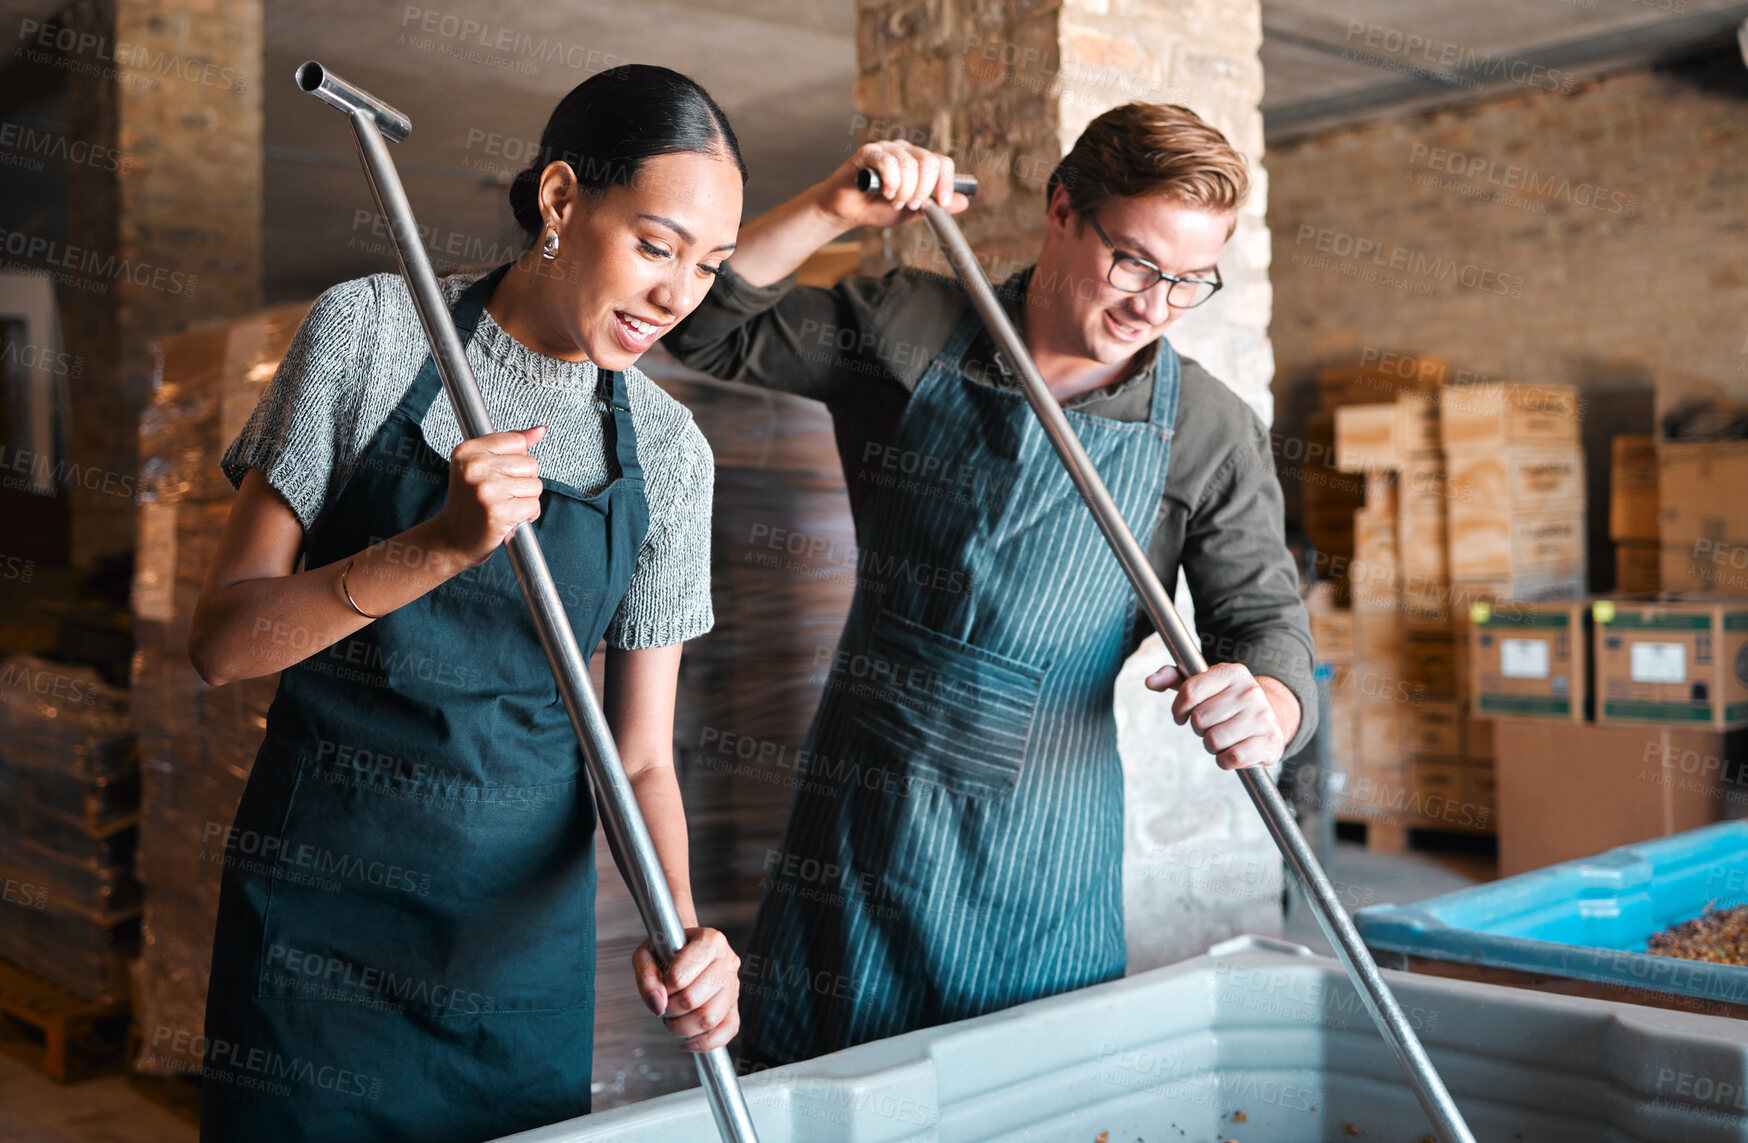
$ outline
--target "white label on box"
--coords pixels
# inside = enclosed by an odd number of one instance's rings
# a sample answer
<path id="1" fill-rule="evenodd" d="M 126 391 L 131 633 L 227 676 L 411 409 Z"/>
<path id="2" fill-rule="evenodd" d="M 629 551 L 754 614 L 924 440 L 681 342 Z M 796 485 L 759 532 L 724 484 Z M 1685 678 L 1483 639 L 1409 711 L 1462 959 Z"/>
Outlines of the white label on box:
<path id="1" fill-rule="evenodd" d="M 1630 648 L 1630 677 L 1633 682 L 1654 683 L 1682 683 L 1686 681 L 1685 657 L 1686 647 L 1685 643 L 1659 643 L 1641 642 L 1632 644 Z"/>
<path id="2" fill-rule="evenodd" d="M 1501 673 L 1505 678 L 1540 679 L 1548 677 L 1550 666 L 1550 647 L 1548 641 L 1539 639 L 1502 639 L 1500 646 Z"/>

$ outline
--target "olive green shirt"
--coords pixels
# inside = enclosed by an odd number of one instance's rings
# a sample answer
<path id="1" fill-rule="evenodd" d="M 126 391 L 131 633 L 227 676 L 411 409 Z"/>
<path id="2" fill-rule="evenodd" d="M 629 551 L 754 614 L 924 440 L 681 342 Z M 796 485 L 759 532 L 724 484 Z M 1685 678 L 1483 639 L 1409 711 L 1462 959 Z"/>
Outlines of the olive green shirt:
<path id="1" fill-rule="evenodd" d="M 794 276 L 756 288 L 734 273 L 731 260 L 699 307 L 662 342 L 683 363 L 720 379 L 744 382 L 820 400 L 830 411 L 854 515 L 859 518 L 912 392 L 972 305 L 959 281 L 904 267 L 878 277 L 851 277 L 830 288 L 796 286 Z M 1245 403 L 1192 359 L 1184 358 L 1163 498 L 1148 549 L 1149 561 L 1169 592 L 1174 591 L 1180 566 L 1191 591 L 1204 653 L 1210 661 L 1237 662 L 1283 683 L 1298 699 L 1302 718 L 1286 754 L 1300 750 L 1318 724 L 1312 643 L 1295 565 L 1284 541 L 1284 509 L 1266 427 Z M 1064 401 L 1064 408 L 1121 421 L 1144 422 L 1150 412 L 1157 342 L 1138 353 L 1127 377 Z M 987 331 L 981 331 L 964 356 L 963 372 L 992 384 L 1016 386 Z M 1015 274 L 996 292 L 1018 324 L 1030 268 Z M 1136 645 L 1152 628 L 1144 615 L 1136 625 Z"/>

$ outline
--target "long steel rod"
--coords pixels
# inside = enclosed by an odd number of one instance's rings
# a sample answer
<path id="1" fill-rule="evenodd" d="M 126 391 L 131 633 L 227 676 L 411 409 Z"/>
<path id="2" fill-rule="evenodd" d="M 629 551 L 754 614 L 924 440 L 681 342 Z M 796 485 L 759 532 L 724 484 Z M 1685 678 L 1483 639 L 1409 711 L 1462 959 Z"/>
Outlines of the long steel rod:
<path id="1" fill-rule="evenodd" d="M 954 218 L 932 200 L 922 207 L 925 217 L 971 295 L 975 307 L 1020 377 L 1026 398 L 1179 667 L 1186 677 L 1208 669 L 1203 655 L 1121 515 L 981 269 Z M 1338 899 L 1331 884 L 1273 782 L 1255 767 L 1236 771 L 1277 846 L 1306 890 L 1319 922 L 1428 1115 L 1448 1143 L 1474 1143 L 1474 1139 L 1421 1044 Z"/>
<path id="2" fill-rule="evenodd" d="M 666 966 L 686 941 L 683 925 L 588 673 L 587 658 L 576 639 L 533 528 L 517 525 L 506 541 L 508 557 L 529 608 L 584 755 L 605 830 L 614 849 L 659 961 Z M 405 116 L 311 61 L 297 69 L 299 87 L 346 111 L 354 129 L 361 161 L 379 208 L 388 220 L 398 260 L 431 348 L 434 360 L 465 438 L 479 437 L 494 431 L 456 328 L 415 225 L 413 214 L 380 129 L 383 116 L 411 131 Z M 727 1048 L 721 1047 L 694 1056 L 721 1137 L 731 1143 L 756 1143 L 757 1136 Z"/>

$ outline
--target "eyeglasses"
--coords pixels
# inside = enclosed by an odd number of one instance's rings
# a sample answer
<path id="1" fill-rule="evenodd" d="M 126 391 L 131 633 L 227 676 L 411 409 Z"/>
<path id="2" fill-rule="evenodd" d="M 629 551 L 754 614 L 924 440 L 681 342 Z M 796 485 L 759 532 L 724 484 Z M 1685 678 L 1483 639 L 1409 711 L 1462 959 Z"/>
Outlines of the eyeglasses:
<path id="1" fill-rule="evenodd" d="M 1213 280 L 1175 276 L 1164 272 L 1151 262 L 1118 249 L 1104 232 L 1091 212 L 1084 214 L 1105 246 L 1112 251 L 1113 259 L 1106 278 L 1114 288 L 1131 293 L 1145 292 L 1161 281 L 1169 282 L 1167 297 L 1168 305 L 1182 309 L 1194 308 L 1208 301 L 1223 285 L 1218 268 L 1214 269 Z"/>

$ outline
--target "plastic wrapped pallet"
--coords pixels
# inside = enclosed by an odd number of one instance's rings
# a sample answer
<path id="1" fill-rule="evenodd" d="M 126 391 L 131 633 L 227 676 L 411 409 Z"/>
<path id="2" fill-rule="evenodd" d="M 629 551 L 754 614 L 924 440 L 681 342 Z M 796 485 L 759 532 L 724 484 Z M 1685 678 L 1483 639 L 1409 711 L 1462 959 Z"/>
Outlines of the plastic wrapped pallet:
<path id="1" fill-rule="evenodd" d="M 139 767 L 127 692 L 106 684 L 94 668 L 19 653 L 0 663 L 0 881 L 8 907 L 0 927 L 0 955 L 49 982 L 97 1002 L 118 1003 L 127 999 L 127 962 L 137 948 L 141 890 L 134 877 L 132 844 L 139 806 Z"/>
<path id="2" fill-rule="evenodd" d="M 133 593 L 136 645 L 132 676 L 141 759 L 142 791 L 138 876 L 146 888 L 142 951 L 134 976 L 134 997 L 142 1050 L 133 1067 L 140 1072 L 167 1074 L 199 1065 L 198 1057 L 174 1055 L 176 1045 L 199 1044 L 225 831 L 229 827 L 263 731 L 265 712 L 277 685 L 277 673 L 213 689 L 200 679 L 186 656 L 189 619 L 235 494 L 219 469 L 219 457 L 246 421 L 308 306 L 300 303 L 194 329 L 156 344 L 153 399 L 141 417 L 138 546 Z"/>

